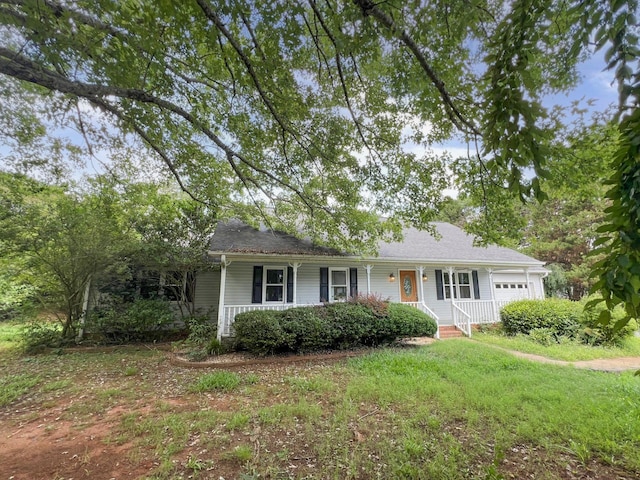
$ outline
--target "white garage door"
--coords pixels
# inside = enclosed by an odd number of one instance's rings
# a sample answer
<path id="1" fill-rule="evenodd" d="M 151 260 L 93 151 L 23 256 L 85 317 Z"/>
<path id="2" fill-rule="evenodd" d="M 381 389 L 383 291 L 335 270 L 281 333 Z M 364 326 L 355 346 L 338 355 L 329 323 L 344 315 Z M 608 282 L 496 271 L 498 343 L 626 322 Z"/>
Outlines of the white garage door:
<path id="1" fill-rule="evenodd" d="M 529 298 L 529 286 L 524 282 L 494 282 L 494 298 L 499 301 L 504 300 L 512 300 Z M 535 293 L 531 296 L 534 297 Z"/>

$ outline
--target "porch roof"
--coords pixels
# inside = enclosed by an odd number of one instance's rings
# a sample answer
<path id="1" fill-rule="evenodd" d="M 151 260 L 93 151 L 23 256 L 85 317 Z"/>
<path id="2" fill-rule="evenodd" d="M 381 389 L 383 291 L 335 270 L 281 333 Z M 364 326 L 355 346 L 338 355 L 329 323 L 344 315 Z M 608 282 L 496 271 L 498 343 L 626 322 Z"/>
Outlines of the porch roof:
<path id="1" fill-rule="evenodd" d="M 385 261 L 438 263 L 497 265 L 516 265 L 536 267 L 542 267 L 544 263 L 512 249 L 493 245 L 484 247 L 474 245 L 474 237 L 455 226 L 445 222 L 433 222 L 434 226 L 441 238 L 437 239 L 429 233 L 413 228 L 406 228 L 403 233 L 403 242 L 380 242 L 378 257 L 371 260 Z M 219 223 L 210 243 L 210 255 L 235 254 L 262 256 L 274 255 L 279 256 L 287 255 L 299 257 L 339 257 L 365 259 L 361 257 L 356 257 L 333 249 L 315 245 L 308 239 L 303 239 L 284 233 L 272 231 L 263 227 L 258 230 L 236 220 Z"/>

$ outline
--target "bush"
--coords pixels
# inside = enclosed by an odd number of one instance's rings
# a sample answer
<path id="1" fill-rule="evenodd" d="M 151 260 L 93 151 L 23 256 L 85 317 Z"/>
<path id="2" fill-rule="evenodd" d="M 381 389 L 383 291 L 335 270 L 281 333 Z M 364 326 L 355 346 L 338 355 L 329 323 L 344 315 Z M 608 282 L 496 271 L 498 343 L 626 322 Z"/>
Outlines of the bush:
<path id="1" fill-rule="evenodd" d="M 174 314 L 169 301 L 158 299 L 137 299 L 129 303 L 115 303 L 94 309 L 89 315 L 88 330 L 93 333 L 99 333 L 109 343 L 127 343 L 134 342 L 155 341 L 167 335 L 170 331 L 168 327 L 174 322 Z"/>
<path id="2" fill-rule="evenodd" d="M 388 309 L 389 322 L 395 337 L 434 336 L 437 331 L 437 322 L 425 313 L 411 306 L 398 303 L 390 303 Z"/>
<path id="3" fill-rule="evenodd" d="M 636 321 L 632 320 L 619 330 L 614 329 L 615 324 L 625 316 L 624 306 L 620 305 L 616 306 L 611 315 L 611 320 L 606 324 L 599 323 L 600 313 L 606 309 L 604 302 L 601 302 L 591 308 L 584 310 L 581 319 L 581 323 L 583 328 L 580 334 L 580 340 L 584 343 L 592 345 L 611 344 L 618 344 L 625 338 L 634 334 L 638 327 Z M 595 300 L 594 296 L 584 299 L 583 304 Z"/>
<path id="4" fill-rule="evenodd" d="M 571 338 L 576 336 L 580 328 L 580 320 L 582 313 L 582 308 L 581 304 L 567 300 L 559 299 L 546 299 L 542 300 L 522 300 L 510 303 L 501 309 L 500 315 L 504 330 L 509 335 L 515 335 L 519 333 L 528 334 L 531 330 L 543 328 L 552 330 L 556 336 L 565 336 Z"/>
<path id="5" fill-rule="evenodd" d="M 327 316 L 321 314 L 321 310 L 325 307 L 300 307 L 286 310 L 280 313 L 280 321 L 285 334 L 289 340 L 287 347 L 290 350 L 296 352 L 305 352 L 316 351 L 330 348 L 333 345 L 335 333 Z"/>
<path id="6" fill-rule="evenodd" d="M 375 345 L 379 343 L 375 330 L 375 316 L 372 309 L 360 304 L 354 303 L 334 303 L 328 304 L 324 307 L 324 313 L 327 317 L 331 325 L 333 340 L 333 347 L 337 349 L 344 349 L 355 348 L 364 345 Z"/>
<path id="7" fill-rule="evenodd" d="M 335 303 L 317 307 L 305 307 L 293 308 L 283 311 L 257 310 L 236 315 L 233 326 L 235 331 L 237 348 L 246 349 L 258 355 L 265 355 L 286 352 L 307 352 L 331 349 L 345 349 L 363 346 L 373 346 L 390 342 L 399 337 L 410 336 L 434 335 L 437 329 L 436 322 L 427 315 L 411 306 L 399 304 L 383 305 L 368 298 L 355 301 Z"/>
<path id="8" fill-rule="evenodd" d="M 71 340 L 65 340 L 62 336 L 62 327 L 60 323 L 32 319 L 21 328 L 20 335 L 21 346 L 24 352 L 28 354 L 39 353 L 48 348 L 59 348 L 68 344 Z"/>
<path id="9" fill-rule="evenodd" d="M 217 334 L 217 323 L 212 322 L 210 318 L 205 315 L 199 316 L 192 316 L 185 319 L 185 323 L 187 328 L 188 333 L 187 342 L 196 345 L 204 345 L 210 342 L 212 338 L 215 338 Z"/>
<path id="10" fill-rule="evenodd" d="M 528 335 L 529 339 L 544 346 L 549 346 L 558 343 L 558 339 L 554 330 L 550 328 L 535 328 L 530 330 Z M 565 336 L 560 338 L 566 338 Z"/>
<path id="11" fill-rule="evenodd" d="M 287 334 L 282 327 L 281 322 L 282 312 L 278 311 L 264 310 L 258 310 L 237 314 L 234 320 L 233 327 L 236 339 L 236 347 L 240 349 L 245 349 L 258 355 L 267 355 L 287 351 L 294 340 L 291 334 Z"/>

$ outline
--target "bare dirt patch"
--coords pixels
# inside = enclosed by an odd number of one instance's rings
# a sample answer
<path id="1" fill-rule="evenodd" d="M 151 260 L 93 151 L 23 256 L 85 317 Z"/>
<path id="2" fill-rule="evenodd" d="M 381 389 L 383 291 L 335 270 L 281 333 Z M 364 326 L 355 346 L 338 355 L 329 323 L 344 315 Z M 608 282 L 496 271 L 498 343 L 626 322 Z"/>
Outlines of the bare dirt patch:
<path id="1" fill-rule="evenodd" d="M 81 429 L 72 422 L 52 415 L 63 413 L 65 403 L 63 399 L 57 408 L 46 411 L 41 415 L 35 416 L 37 409 L 35 405 L 32 412 L 27 411 L 21 415 L 22 419 L 11 422 L 4 421 L 0 430 L 0 478 L 18 480 L 72 478 L 102 479 L 123 478 L 138 478 L 148 473 L 152 466 L 150 463 L 131 462 L 127 456 L 128 444 L 118 445 L 110 445 L 105 442 L 119 420 L 119 411 L 108 412 L 103 419 Z M 28 421 L 22 420 L 29 417 Z"/>

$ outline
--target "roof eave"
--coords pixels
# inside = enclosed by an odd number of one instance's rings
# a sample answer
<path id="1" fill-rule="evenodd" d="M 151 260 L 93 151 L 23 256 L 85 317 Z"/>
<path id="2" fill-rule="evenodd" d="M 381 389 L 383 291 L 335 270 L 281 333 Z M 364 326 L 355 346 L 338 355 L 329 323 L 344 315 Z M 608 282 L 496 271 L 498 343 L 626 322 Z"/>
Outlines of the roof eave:
<path id="1" fill-rule="evenodd" d="M 544 268 L 544 262 L 536 261 L 522 262 L 498 260 L 480 260 L 446 259 L 412 258 L 394 257 L 367 257 L 348 255 L 310 255 L 300 254 L 260 253 L 218 251 L 208 250 L 208 255 L 213 256 L 226 255 L 227 258 L 233 257 L 248 258 L 259 260 L 268 260 L 276 258 L 285 258 L 293 260 L 321 261 L 332 260 L 348 260 L 360 262 L 393 263 L 407 263 L 454 266 L 511 267 L 519 268 L 530 267 L 539 267 Z"/>

